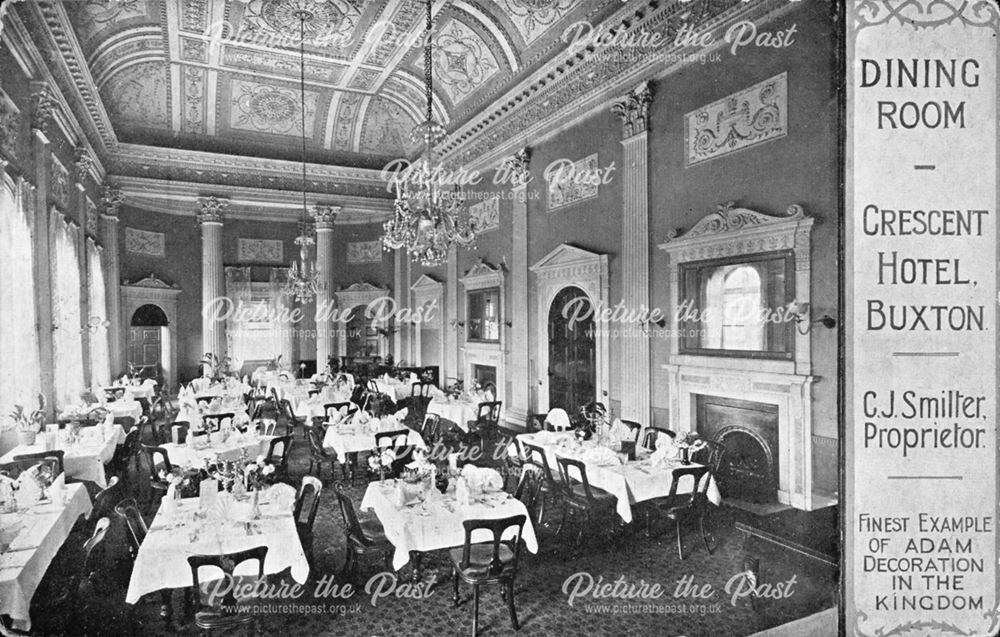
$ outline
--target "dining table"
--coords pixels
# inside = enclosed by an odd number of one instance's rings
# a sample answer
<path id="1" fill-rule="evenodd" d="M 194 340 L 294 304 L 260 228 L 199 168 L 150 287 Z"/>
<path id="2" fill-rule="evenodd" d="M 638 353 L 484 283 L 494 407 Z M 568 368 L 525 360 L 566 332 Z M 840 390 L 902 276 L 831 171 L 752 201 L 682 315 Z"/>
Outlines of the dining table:
<path id="1" fill-rule="evenodd" d="M 66 540 L 79 517 L 89 517 L 92 510 L 91 500 L 83 484 L 64 484 L 65 476 L 58 476 L 49 491 L 49 498 L 29 507 L 12 512 L 0 513 L 0 537 L 6 546 L 0 555 L 0 613 L 10 617 L 15 629 L 26 632 L 31 630 L 30 604 L 33 596 L 54 557 Z"/>
<path id="2" fill-rule="evenodd" d="M 468 423 L 477 420 L 479 402 L 469 398 L 456 398 L 449 396 L 433 397 L 427 406 L 426 413 L 438 415 L 441 419 L 449 421 L 456 425 L 464 432 L 468 432 Z"/>
<path id="3" fill-rule="evenodd" d="M 294 400 L 289 399 L 294 415 L 299 418 L 326 417 L 325 407 L 326 404 L 351 402 L 352 392 L 347 386 L 337 388 L 326 386 L 317 395 L 300 397 Z"/>
<path id="4" fill-rule="evenodd" d="M 443 494 L 435 488 L 427 489 L 425 499 L 411 505 L 401 505 L 397 497 L 397 480 L 389 479 L 369 483 L 360 506 L 361 510 L 372 510 L 383 525 L 387 539 L 395 547 L 391 566 L 397 571 L 410 562 L 410 552 L 422 553 L 462 546 L 465 540 L 463 521 L 477 519 L 497 519 L 523 514 L 526 518 L 522 533 L 522 539 L 527 550 L 537 554 L 538 544 L 531 518 L 524 504 L 505 491 L 491 491 L 479 494 L 472 503 L 460 503 L 452 490 Z M 488 531 L 473 533 L 472 543 L 488 541 L 491 537 Z M 510 531 L 503 538 L 509 539 Z"/>
<path id="5" fill-rule="evenodd" d="M 548 464 L 557 480 L 559 471 L 557 460 L 559 456 L 583 461 L 589 484 L 608 492 L 616 498 L 616 511 L 626 524 L 633 520 L 632 505 L 642 502 L 671 495 L 674 468 L 702 466 L 695 463 L 684 465 L 678 460 L 654 458 L 649 450 L 641 448 L 636 450 L 635 460 L 628 460 L 612 446 L 606 448 L 611 452 L 599 453 L 598 448 L 602 446 L 597 440 L 577 441 L 574 432 L 537 432 L 520 434 L 516 438 L 522 446 L 526 441 L 544 450 Z M 709 481 L 706 494 L 709 501 L 717 505 L 721 503 L 721 495 L 713 475 L 709 472 L 703 479 Z M 693 479 L 680 481 L 677 488 L 677 494 L 691 493 L 694 488 Z"/>
<path id="6" fill-rule="evenodd" d="M 412 385 L 420 380 L 416 378 L 405 381 L 390 377 L 383 376 L 372 380 L 378 392 L 386 395 L 396 403 L 409 398 L 412 392 Z"/>
<path id="7" fill-rule="evenodd" d="M 78 438 L 70 442 L 66 429 L 51 433 L 47 432 L 38 434 L 35 443 L 30 445 L 20 444 L 0 457 L 0 464 L 13 462 L 18 456 L 42 452 L 54 449 L 64 451 L 63 463 L 66 477 L 81 481 L 92 481 L 102 488 L 107 486 L 105 466 L 113 457 L 116 447 L 124 442 L 125 433 L 121 425 L 116 424 L 109 427 L 98 425 L 80 428 Z M 45 439 L 51 435 L 51 448 Z"/>
<path id="8" fill-rule="evenodd" d="M 208 462 L 219 461 L 223 462 L 236 461 L 243 457 L 251 460 L 260 455 L 266 455 L 271 441 L 276 437 L 272 435 L 260 435 L 252 430 L 245 433 L 233 432 L 219 432 L 197 436 L 189 435 L 184 444 L 167 443 L 160 445 L 168 454 L 172 465 L 189 468 L 202 468 Z"/>
<path id="9" fill-rule="evenodd" d="M 367 423 L 351 423 L 343 424 L 330 422 L 327 426 L 323 441 L 323 448 L 333 450 L 337 455 L 338 459 L 342 461 L 351 453 L 370 451 L 375 447 L 375 430 Z M 407 444 L 419 448 L 426 449 L 426 445 L 420 433 L 401 424 L 376 427 L 379 432 L 407 430 Z"/>
<path id="10" fill-rule="evenodd" d="M 170 597 L 173 589 L 187 589 L 193 585 L 192 573 L 186 558 L 195 555 L 215 555 L 233 553 L 264 545 L 268 548 L 263 573 L 270 575 L 289 569 L 292 579 L 299 584 L 306 584 L 310 568 L 296 530 L 293 509 L 296 494 L 294 487 L 279 483 L 260 492 L 258 502 L 259 516 L 254 514 L 252 493 L 237 496 L 223 491 L 209 504 L 196 497 L 174 500 L 172 507 L 161 504 L 136 555 L 125 599 L 126 603 L 135 605 L 145 594 L 161 592 L 163 607 L 161 613 L 169 627 L 172 608 Z M 234 576 L 256 576 L 258 567 L 255 560 L 236 566 Z"/>

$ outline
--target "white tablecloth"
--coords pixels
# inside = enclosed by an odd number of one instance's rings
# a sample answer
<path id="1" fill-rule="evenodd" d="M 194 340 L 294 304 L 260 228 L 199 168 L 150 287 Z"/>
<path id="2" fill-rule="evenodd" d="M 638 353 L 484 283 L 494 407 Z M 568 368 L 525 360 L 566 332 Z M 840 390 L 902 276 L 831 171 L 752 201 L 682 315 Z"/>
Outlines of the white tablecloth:
<path id="1" fill-rule="evenodd" d="M 107 486 L 104 466 L 113 456 L 116 446 L 123 443 L 125 434 L 121 425 L 114 425 L 107 437 L 103 436 L 102 425 L 81 428 L 82 439 L 74 444 L 57 443 L 55 448 L 64 450 L 64 471 L 67 477 L 79 480 L 93 481 L 103 488 Z M 0 463 L 13 462 L 16 456 L 46 451 L 43 433 L 39 433 L 35 445 L 19 445 L 0 457 Z"/>
<path id="2" fill-rule="evenodd" d="M 9 529 L 23 525 L 11 543 L 9 551 L 0 556 L 0 613 L 9 615 L 14 621 L 14 627 L 25 631 L 30 630 L 30 619 L 29 610 L 32 597 L 54 556 L 65 541 L 78 518 L 91 515 L 92 506 L 88 493 L 82 484 L 65 485 L 65 504 L 50 503 L 33 507 L 25 514 L 13 513 L 0 515 L 0 528 Z"/>
<path id="3" fill-rule="evenodd" d="M 442 418 L 455 423 L 463 431 L 468 431 L 468 422 L 477 420 L 478 403 L 465 400 L 442 398 L 433 398 L 428 405 L 427 410 L 427 414 L 437 414 Z"/>
<path id="4" fill-rule="evenodd" d="M 352 397 L 350 389 L 345 388 L 336 390 L 331 387 L 325 387 L 319 395 L 295 401 L 289 400 L 293 408 L 293 413 L 300 418 L 325 417 L 324 405 L 331 403 L 335 403 L 350 402 Z"/>
<path id="5" fill-rule="evenodd" d="M 245 426 L 250 422 L 250 418 L 245 406 L 240 402 L 239 404 L 230 406 L 223 405 L 216 408 L 210 408 L 204 413 L 207 415 L 213 415 L 231 413 L 234 415 L 233 426 Z M 187 422 L 196 430 L 203 429 L 202 420 L 202 415 L 198 409 L 189 405 L 181 405 L 174 422 Z"/>
<path id="6" fill-rule="evenodd" d="M 401 381 L 394 379 L 379 378 L 374 380 L 376 387 L 379 392 L 388 396 L 396 403 L 411 396 L 412 388 L 412 383 L 407 381 Z"/>
<path id="7" fill-rule="evenodd" d="M 155 391 L 155 385 L 130 385 L 126 386 L 110 386 L 102 388 L 105 392 L 116 392 L 124 390 L 123 399 L 128 401 L 141 399 L 151 400 Z"/>
<path id="8" fill-rule="evenodd" d="M 209 436 L 189 437 L 184 445 L 176 445 L 169 443 L 161 445 L 168 453 L 172 465 L 180 467 L 203 467 L 206 460 L 234 461 L 239 460 L 245 450 L 248 460 L 267 453 L 270 442 L 275 436 L 258 436 L 249 432 L 244 435 L 235 435 L 221 443 L 214 442 L 207 446 L 202 446 L 200 441 L 205 439 Z"/>
<path id="9" fill-rule="evenodd" d="M 305 584 L 309 573 L 309 566 L 297 534 L 292 509 L 295 497 L 295 489 L 285 484 L 276 484 L 260 495 L 261 519 L 250 522 L 250 534 L 246 530 L 251 508 L 250 496 L 238 502 L 229 494 L 220 491 L 218 504 L 202 519 L 195 519 L 199 504 L 199 498 L 180 499 L 176 512 L 168 512 L 162 504 L 137 555 L 126 597 L 126 603 L 135 604 L 144 595 L 159 590 L 191 587 L 193 582 L 187 559 L 189 555 L 231 553 L 263 545 L 268 547 L 264 570 L 266 574 L 278 573 L 290 567 L 294 581 Z M 236 569 L 235 574 L 255 576 L 258 568 L 256 561 L 251 561 Z M 203 577 L 209 577 L 213 569 L 205 569 Z"/>
<path id="10" fill-rule="evenodd" d="M 138 401 L 126 399 L 108 403 L 104 406 L 115 417 L 131 417 L 137 423 L 143 414 L 142 406 Z"/>
<path id="11" fill-rule="evenodd" d="M 335 451 L 339 459 L 343 460 L 347 454 L 372 450 L 375 446 L 375 435 L 367 425 L 329 425 L 323 441 L 323 447 Z M 421 448 L 427 448 L 419 433 L 403 426 L 396 429 L 386 429 L 388 431 L 408 429 L 408 444 Z"/>
<path id="12" fill-rule="evenodd" d="M 611 493 L 617 500 L 617 512 L 625 522 L 632 522 L 631 504 L 668 496 L 672 485 L 672 471 L 681 464 L 667 464 L 654 467 L 650 465 L 648 454 L 639 449 L 639 456 L 636 461 L 616 465 L 604 466 L 591 462 L 585 462 L 587 477 L 590 485 Z M 530 442 L 543 449 L 554 476 L 558 479 L 559 468 L 556 460 L 557 456 L 580 459 L 583 451 L 596 446 L 596 443 L 572 444 L 564 445 L 539 443 L 537 434 L 521 434 L 516 437 L 521 443 Z M 709 482 L 707 493 L 708 500 L 717 505 L 721 503 L 721 496 L 714 478 L 708 473 Z M 689 493 L 693 490 L 693 480 L 688 478 L 681 481 L 678 487 L 678 494 Z M 564 439 L 571 440 L 574 434 L 563 434 Z M 571 469 L 571 477 L 576 478 L 575 472 Z M 550 435 L 542 438 L 555 439 Z M 695 463 L 687 466 L 700 466 Z"/>
<path id="13" fill-rule="evenodd" d="M 465 532 L 462 521 L 472 519 L 497 519 L 522 514 L 527 516 L 522 535 L 526 549 L 537 554 L 538 545 L 533 526 L 523 503 L 504 492 L 492 494 L 486 503 L 479 503 L 469 506 L 459 506 L 452 494 L 442 495 L 434 489 L 429 494 L 429 498 L 426 502 L 410 507 L 398 507 L 395 502 L 396 480 L 370 483 L 361 503 L 361 509 L 372 509 L 384 526 L 387 538 L 396 548 L 393 559 L 393 568 L 398 570 L 408 563 L 410 551 L 427 552 L 464 545 Z M 487 530 L 472 536 L 473 543 L 486 541 L 491 537 Z"/>

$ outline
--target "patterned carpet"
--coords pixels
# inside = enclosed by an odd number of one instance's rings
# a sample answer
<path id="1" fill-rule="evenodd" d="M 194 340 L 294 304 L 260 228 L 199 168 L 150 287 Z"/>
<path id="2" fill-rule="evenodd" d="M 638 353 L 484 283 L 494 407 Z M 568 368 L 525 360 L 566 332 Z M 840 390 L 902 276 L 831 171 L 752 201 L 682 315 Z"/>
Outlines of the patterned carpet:
<path id="1" fill-rule="evenodd" d="M 521 631 L 514 631 L 497 587 L 482 588 L 478 634 L 494 637 L 514 635 L 674 636 L 707 637 L 748 635 L 835 605 L 833 575 L 812 564 L 799 563 L 760 547 L 756 555 L 765 555 L 762 582 L 780 582 L 796 576 L 791 595 L 781 600 L 762 599 L 753 605 L 745 598 L 732 602 L 725 589 L 728 580 L 745 570 L 741 536 L 733 529 L 731 511 L 724 506 L 713 511 L 711 526 L 719 543 L 713 555 L 708 555 L 695 528 L 685 529 L 686 560 L 678 559 L 672 526 L 662 520 L 652 538 L 613 517 L 585 529 L 583 546 L 578 550 L 573 547 L 577 529 L 570 522 L 558 537 L 550 524 L 536 530 L 540 547 L 537 556 L 522 550 L 521 568 L 516 580 L 515 597 Z M 401 571 L 397 594 L 375 601 L 364 590 L 365 581 L 383 571 L 379 558 L 371 554 L 360 561 L 356 577 L 358 590 L 349 601 L 315 596 L 316 583 L 324 576 L 337 577 L 345 555 L 343 525 L 333 496 L 329 463 L 322 468 L 325 487 L 315 525 L 314 563 L 304 597 L 293 601 L 299 608 L 260 616 L 263 634 L 377 637 L 436 637 L 472 634 L 471 587 L 460 589 L 467 601 L 455 609 L 451 598 L 452 582 L 445 552 L 428 555 L 424 583 L 436 576 L 438 581 L 422 599 L 414 599 L 410 566 Z M 131 566 L 121 520 L 114 520 L 97 580 L 73 614 L 55 605 L 79 559 L 79 547 L 85 538 L 82 532 L 73 534 L 58 555 L 35 596 L 32 611 L 35 634 L 136 635 L 199 634 L 183 613 L 180 592 L 174 592 L 174 631 L 168 634 L 160 615 L 160 596 L 150 594 L 133 607 L 123 603 Z M 571 607 L 563 588 L 567 578 L 579 573 L 613 584 L 620 577 L 632 588 L 657 583 L 664 589 L 657 598 L 601 599 L 579 597 Z M 289 483 L 296 485 L 310 464 L 305 441 L 298 435 L 292 453 Z M 710 598 L 675 597 L 677 582 L 686 576 L 693 578 L 694 589 L 710 585 L 714 591 Z M 349 488 L 356 507 L 364 492 L 363 478 Z M 142 502 L 146 492 L 138 476 L 131 476 Z"/>

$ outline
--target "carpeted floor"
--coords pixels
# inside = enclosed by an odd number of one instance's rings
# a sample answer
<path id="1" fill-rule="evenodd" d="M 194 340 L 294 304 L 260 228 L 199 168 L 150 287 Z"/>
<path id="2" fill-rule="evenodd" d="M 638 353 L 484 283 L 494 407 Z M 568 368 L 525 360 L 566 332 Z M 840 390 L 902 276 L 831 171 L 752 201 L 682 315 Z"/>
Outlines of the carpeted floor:
<path id="1" fill-rule="evenodd" d="M 612 516 L 586 528 L 583 547 L 573 548 L 577 529 L 570 525 L 557 537 L 551 525 L 536 529 L 540 546 L 537 556 L 524 551 L 514 593 L 521 631 L 513 631 L 506 608 L 495 586 L 482 589 L 479 634 L 497 637 L 512 635 L 674 636 L 707 637 L 747 635 L 834 606 L 835 575 L 814 564 L 797 562 L 766 547 L 753 547 L 756 556 L 764 556 L 761 580 L 769 584 L 796 578 L 785 599 L 734 600 L 725 591 L 728 580 L 744 571 L 745 552 L 728 508 L 715 509 L 710 524 L 719 543 L 713 555 L 708 555 L 694 527 L 685 532 L 686 560 L 678 559 L 672 527 L 663 520 L 653 538 Z M 392 596 L 375 601 L 363 590 L 367 580 L 383 571 L 376 556 L 361 560 L 355 580 L 358 591 L 347 601 L 314 595 L 317 581 L 337 577 L 345 555 L 343 525 L 332 494 L 330 467 L 325 465 L 322 473 L 326 488 L 315 523 L 314 563 L 304 597 L 292 601 L 299 607 L 261 616 L 263 634 L 377 637 L 437 637 L 472 634 L 471 588 L 460 589 L 468 601 L 455 609 L 451 597 L 452 583 L 444 552 L 427 556 L 428 578 L 436 575 L 437 583 L 420 600 L 404 582 L 411 575 L 409 566 L 398 574 L 400 598 Z M 54 561 L 32 603 L 35 634 L 166 635 L 158 595 L 147 596 L 134 606 L 123 603 L 131 566 L 120 520 L 115 520 L 101 562 L 101 572 L 85 603 L 77 603 L 75 617 L 54 604 L 78 561 L 83 532 L 73 534 Z M 578 598 L 571 607 L 563 584 L 576 573 L 584 582 L 589 577 L 611 583 L 621 577 L 628 586 L 659 584 L 663 590 L 658 598 L 610 599 Z M 309 463 L 306 442 L 297 435 L 290 464 L 291 483 L 297 486 Z M 174 593 L 174 634 L 197 634 L 196 628 L 183 616 L 180 591 Z M 366 486 L 363 478 L 349 488 L 357 506 Z M 675 596 L 678 581 L 685 577 L 693 584 L 687 596 Z M 707 584 L 714 592 L 705 599 L 695 598 L 692 589 L 702 592 Z M 139 476 L 131 476 L 141 500 L 146 493 Z M 287 572 L 274 578 L 291 580 Z"/>

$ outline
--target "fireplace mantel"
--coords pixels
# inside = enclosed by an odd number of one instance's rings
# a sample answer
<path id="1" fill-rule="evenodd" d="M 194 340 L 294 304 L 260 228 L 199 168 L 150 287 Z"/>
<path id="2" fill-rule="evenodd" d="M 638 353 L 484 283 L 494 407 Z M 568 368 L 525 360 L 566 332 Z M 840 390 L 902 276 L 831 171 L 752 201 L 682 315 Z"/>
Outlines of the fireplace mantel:
<path id="1" fill-rule="evenodd" d="M 667 372 L 671 428 L 683 432 L 697 432 L 696 407 L 697 395 L 714 396 L 778 405 L 779 502 L 804 510 L 812 510 L 812 396 L 811 343 L 810 334 L 795 330 L 792 360 L 773 360 L 721 355 L 681 355 L 677 336 L 670 338 L 670 362 L 661 366 Z M 796 302 L 805 303 L 810 300 L 812 218 L 807 217 L 799 205 L 791 205 L 784 216 L 774 216 L 734 206 L 730 201 L 702 219 L 686 234 L 672 238 L 658 247 L 668 253 L 671 296 L 668 316 L 672 333 L 676 335 L 679 327 L 677 314 L 681 264 L 723 257 L 749 256 L 781 250 L 794 251 Z"/>

